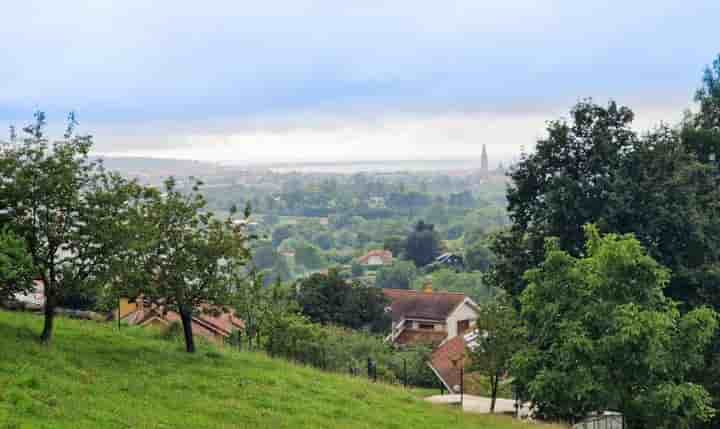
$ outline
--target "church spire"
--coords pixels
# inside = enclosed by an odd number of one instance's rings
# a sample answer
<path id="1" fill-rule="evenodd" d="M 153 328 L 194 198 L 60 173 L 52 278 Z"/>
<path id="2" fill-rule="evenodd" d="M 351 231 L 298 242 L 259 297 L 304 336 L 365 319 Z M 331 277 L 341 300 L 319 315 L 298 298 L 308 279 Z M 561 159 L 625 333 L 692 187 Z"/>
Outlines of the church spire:
<path id="1" fill-rule="evenodd" d="M 485 144 L 482 145 L 481 164 L 481 172 L 484 174 L 488 174 L 489 170 L 488 165 L 488 157 Z"/>

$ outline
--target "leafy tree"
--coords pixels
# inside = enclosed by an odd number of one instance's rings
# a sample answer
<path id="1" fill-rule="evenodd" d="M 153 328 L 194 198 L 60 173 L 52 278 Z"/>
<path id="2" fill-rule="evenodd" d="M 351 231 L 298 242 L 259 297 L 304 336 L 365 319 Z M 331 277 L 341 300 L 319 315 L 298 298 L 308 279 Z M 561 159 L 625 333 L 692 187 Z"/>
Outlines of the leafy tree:
<path id="1" fill-rule="evenodd" d="M 401 236 L 393 235 L 386 237 L 383 241 L 383 249 L 390 250 L 395 257 L 400 257 L 400 256 L 404 250 L 405 246 L 405 238 Z"/>
<path id="2" fill-rule="evenodd" d="M 9 231 L 0 231 L 0 302 L 13 297 L 16 293 L 26 293 L 32 291 L 34 274 L 32 260 L 27 250 L 24 242 Z"/>
<path id="3" fill-rule="evenodd" d="M 270 243 L 266 243 L 255 247 L 253 252 L 252 259 L 255 266 L 258 270 L 261 270 L 272 267 L 278 257 L 277 253 L 274 248 Z"/>
<path id="4" fill-rule="evenodd" d="M 701 88 L 697 90 L 695 97 L 695 101 L 699 103 L 700 110 L 698 115 L 695 117 L 697 126 L 703 129 L 714 130 L 720 129 L 720 54 L 711 65 L 706 67 Z"/>
<path id="5" fill-rule="evenodd" d="M 490 268 L 494 260 L 494 255 L 488 248 L 481 244 L 476 244 L 465 251 L 465 262 L 469 270 L 475 270 L 485 272 Z"/>
<path id="6" fill-rule="evenodd" d="M 65 138 L 50 145 L 44 133 L 46 122 L 44 113 L 36 112 L 34 124 L 24 128 L 27 137 L 6 150 L 0 161 L 0 206 L 9 208 L 0 216 L 16 236 L 24 241 L 32 262 L 32 272 L 42 280 L 45 294 L 44 325 L 41 337 L 42 342 L 51 342 L 56 308 L 70 294 L 89 294 L 112 277 L 112 259 L 127 248 L 127 204 L 140 194 L 141 188 L 132 182 L 128 182 L 116 174 L 107 172 L 99 162 L 89 160 L 88 153 L 92 145 L 91 136 L 74 136 L 75 118 L 71 113 Z"/>
<path id="7" fill-rule="evenodd" d="M 380 289 L 366 287 L 358 283 L 347 283 L 339 274 L 337 270 L 331 269 L 327 275 L 317 273 L 300 282 L 298 286 L 298 300 L 302 313 L 309 317 L 314 323 L 329 324 L 335 324 L 355 329 L 368 328 L 376 332 L 384 332 L 389 326 L 385 309 L 388 304 L 387 300 Z"/>
<path id="8" fill-rule="evenodd" d="M 228 306 L 234 290 L 233 284 L 241 266 L 249 261 L 249 253 L 246 247 L 247 237 L 238 229 L 234 228 L 231 218 L 221 221 L 213 217 L 212 213 L 204 211 L 206 203 L 202 195 L 198 193 L 200 183 L 195 184 L 193 193 L 185 194 L 178 190 L 174 179 L 170 178 L 165 181 L 164 193 L 154 192 L 149 198 L 136 222 L 143 227 L 143 233 L 135 243 L 135 250 L 141 257 L 142 262 L 134 268 L 146 275 L 139 292 L 168 310 L 176 311 L 181 318 L 187 352 L 195 352 L 191 318 L 198 312 L 207 310 L 209 306 Z"/>
<path id="9" fill-rule="evenodd" d="M 311 244 L 306 242 L 300 242 L 295 245 L 295 261 L 308 269 L 319 269 L 325 266 L 325 260 L 320 250 Z"/>
<path id="10" fill-rule="evenodd" d="M 472 369 L 488 377 L 490 384 L 490 391 L 491 399 L 490 412 L 494 413 L 500 380 L 504 377 L 509 369 L 513 355 L 521 349 L 526 340 L 526 332 L 517 313 L 512 306 L 505 305 L 498 301 L 494 301 L 482 305 L 480 309 L 477 324 L 478 334 L 476 347 L 470 353 L 470 365 Z"/>
<path id="11" fill-rule="evenodd" d="M 405 249 L 405 253 L 406 257 L 414 262 L 417 267 L 421 267 L 433 262 L 440 252 L 440 242 L 437 233 L 434 229 L 434 225 L 425 223 L 421 220 L 416 224 L 414 229 L 407 238 Z"/>
<path id="12" fill-rule="evenodd" d="M 557 237 L 562 248 L 577 256 L 583 249 L 583 225 L 601 218 L 608 203 L 614 174 L 621 162 L 622 155 L 633 147 L 637 139 L 630 127 L 634 115 L 630 109 L 611 102 L 605 107 L 595 104 L 589 99 L 577 104 L 571 111 L 571 121 L 559 120 L 548 122 L 547 137 L 538 141 L 535 153 L 524 156 L 521 162 L 510 172 L 512 183 L 507 193 L 509 216 L 513 223 L 509 232 L 498 238 L 503 241 L 491 249 L 501 259 L 512 260 L 520 265 L 500 261 L 496 266 L 492 279 L 511 293 L 525 288 L 517 274 L 538 265 L 543 257 L 544 238 L 551 236 Z M 522 258 L 517 257 L 517 253 L 524 254 Z"/>
<path id="13" fill-rule="evenodd" d="M 376 287 L 381 288 L 408 289 L 417 275 L 416 269 L 413 263 L 409 261 L 397 260 L 391 265 L 387 266 L 383 266 L 376 272 L 375 283 Z"/>
<path id="14" fill-rule="evenodd" d="M 364 275 L 364 267 L 360 264 L 356 262 L 353 262 L 351 266 L 351 273 L 353 277 L 360 277 Z"/>
<path id="15" fill-rule="evenodd" d="M 476 302 L 479 303 L 492 300 L 503 291 L 486 284 L 483 280 L 483 274 L 475 272 L 456 272 L 455 270 L 446 268 L 434 271 L 431 275 L 433 284 L 436 289 L 452 292 L 464 293 Z M 419 288 L 420 284 L 415 287 Z"/>
<path id="16" fill-rule="evenodd" d="M 587 226 L 586 257 L 577 258 L 559 248 L 558 240 L 550 241 L 542 267 L 527 271 L 528 286 L 521 296 L 522 316 L 528 329 L 528 348 L 513 358 L 513 374 L 522 391 L 537 407 L 538 413 L 545 417 L 574 421 L 592 412 L 615 409 L 623 413 L 631 427 L 677 428 L 708 420 L 713 412 L 707 392 L 701 386 L 688 382 L 688 375 L 696 365 L 702 365 L 703 353 L 717 330 L 717 314 L 706 308 L 699 308 L 681 316 L 674 303 L 663 296 L 663 289 L 668 283 L 669 273 L 646 253 L 639 242 L 630 235 L 600 235 L 594 226 Z"/>
<path id="17" fill-rule="evenodd" d="M 292 225 L 281 225 L 274 229 L 272 235 L 272 243 L 276 248 L 286 239 L 291 238 L 293 231 Z"/>

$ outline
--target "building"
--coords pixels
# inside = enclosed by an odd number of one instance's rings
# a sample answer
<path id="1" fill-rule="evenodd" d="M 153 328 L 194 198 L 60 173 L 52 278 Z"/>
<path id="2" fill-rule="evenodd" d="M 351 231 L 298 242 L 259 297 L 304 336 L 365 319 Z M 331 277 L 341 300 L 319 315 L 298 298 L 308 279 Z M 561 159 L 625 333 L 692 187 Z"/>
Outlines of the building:
<path id="1" fill-rule="evenodd" d="M 34 280 L 32 290 L 25 293 L 17 293 L 12 296 L 12 300 L 20 304 L 27 309 L 39 310 L 43 308 L 45 304 L 44 284 L 42 280 Z"/>
<path id="2" fill-rule="evenodd" d="M 478 315 L 478 306 L 468 297 L 463 293 L 433 292 L 431 283 L 427 283 L 423 291 L 392 289 L 383 289 L 383 293 L 391 301 L 388 310 L 391 314 L 392 324 L 391 333 L 387 339 L 397 345 L 424 343 L 434 345 L 439 345 L 459 335 L 463 335 L 475 328 Z"/>
<path id="3" fill-rule="evenodd" d="M 387 250 L 372 250 L 358 259 L 358 264 L 365 266 L 379 266 L 392 264 L 393 260 L 393 256 L 391 251 Z"/>
<path id="4" fill-rule="evenodd" d="M 163 330 L 169 329 L 172 324 L 181 322 L 180 314 L 173 311 L 168 311 L 157 305 L 151 304 L 140 298 L 133 301 L 123 298 L 120 302 L 119 311 L 120 319 L 125 321 L 129 324 L 145 327 L 153 327 Z M 244 322 L 232 313 L 227 313 L 210 307 L 206 307 L 192 318 L 192 330 L 194 335 L 201 336 L 221 345 L 234 331 L 244 329 Z"/>
<path id="5" fill-rule="evenodd" d="M 489 172 L 489 162 L 487 153 L 486 146 L 485 144 L 482 145 L 481 162 L 481 171 L 482 175 L 487 176 Z"/>
<path id="6" fill-rule="evenodd" d="M 477 345 L 477 331 L 471 331 L 462 335 L 458 335 L 439 346 L 432 354 L 428 363 L 429 366 L 447 390 L 449 392 L 459 392 L 458 387 L 462 385 L 460 368 L 465 367 L 468 356 L 468 352 L 474 350 Z"/>

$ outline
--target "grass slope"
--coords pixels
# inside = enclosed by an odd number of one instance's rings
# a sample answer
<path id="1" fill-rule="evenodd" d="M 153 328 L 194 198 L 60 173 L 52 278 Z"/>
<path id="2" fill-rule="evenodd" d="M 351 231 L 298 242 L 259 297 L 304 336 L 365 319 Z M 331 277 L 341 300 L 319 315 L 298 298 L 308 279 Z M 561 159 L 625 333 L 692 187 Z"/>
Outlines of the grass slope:
<path id="1" fill-rule="evenodd" d="M 299 366 L 260 354 L 216 349 L 205 345 L 194 356 L 184 353 L 180 344 L 155 338 L 152 334 L 137 328 L 126 328 L 119 332 L 112 324 L 58 319 L 54 344 L 48 347 L 40 345 L 36 339 L 42 320 L 34 315 L 0 311 L 0 428 L 369 428 L 523 428 L 527 426 L 502 417 L 464 415 L 457 411 L 425 403 L 410 391 Z"/>

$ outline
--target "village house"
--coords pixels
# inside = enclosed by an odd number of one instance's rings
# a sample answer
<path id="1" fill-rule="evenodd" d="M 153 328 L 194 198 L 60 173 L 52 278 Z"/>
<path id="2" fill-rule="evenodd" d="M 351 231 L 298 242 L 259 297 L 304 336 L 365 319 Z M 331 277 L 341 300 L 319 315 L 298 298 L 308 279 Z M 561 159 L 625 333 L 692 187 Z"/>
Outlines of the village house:
<path id="1" fill-rule="evenodd" d="M 181 323 L 180 315 L 173 311 L 166 311 L 161 307 L 154 304 L 150 304 L 141 298 L 131 301 L 122 297 L 119 307 L 119 318 L 131 325 L 146 327 L 155 327 L 162 330 L 166 330 L 174 323 Z M 192 328 L 193 334 L 203 337 L 217 344 L 223 344 L 225 339 L 231 336 L 234 331 L 244 329 L 244 322 L 230 313 L 222 312 L 218 310 L 214 311 L 210 308 L 205 308 L 192 317 Z"/>
<path id="2" fill-rule="evenodd" d="M 358 259 L 358 264 L 365 266 L 379 266 L 392 264 L 393 260 L 393 256 L 391 251 L 387 250 L 372 250 Z"/>
<path id="3" fill-rule="evenodd" d="M 383 289 L 384 295 L 389 299 L 390 303 L 388 310 L 391 314 L 392 324 L 391 334 L 386 338 L 396 345 L 414 344 L 421 343 L 439 345 L 456 337 L 472 331 L 475 327 L 478 316 L 478 305 L 463 293 L 434 292 L 431 283 L 427 283 L 422 291 L 395 289 Z"/>

